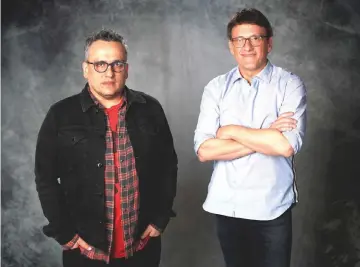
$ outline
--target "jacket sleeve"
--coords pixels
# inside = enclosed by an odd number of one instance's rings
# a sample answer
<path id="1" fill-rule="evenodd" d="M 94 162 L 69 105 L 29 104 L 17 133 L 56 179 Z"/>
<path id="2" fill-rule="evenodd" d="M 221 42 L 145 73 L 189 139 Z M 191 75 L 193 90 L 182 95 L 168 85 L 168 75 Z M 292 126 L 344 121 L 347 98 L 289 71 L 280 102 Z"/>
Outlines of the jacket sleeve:
<path id="1" fill-rule="evenodd" d="M 73 227 L 73 223 L 68 213 L 63 190 L 58 182 L 57 159 L 58 148 L 57 147 L 57 132 L 53 109 L 52 107 L 47 114 L 40 129 L 36 145 L 35 160 L 35 178 L 36 188 L 44 215 L 48 219 L 49 224 L 43 227 L 44 234 L 55 239 L 59 243 L 62 245 L 67 243 L 77 234 Z"/>
<path id="2" fill-rule="evenodd" d="M 173 210 L 173 205 L 174 199 L 176 195 L 177 181 L 178 161 L 177 155 L 174 146 L 173 139 L 164 111 L 160 105 L 160 110 L 158 114 L 159 128 L 159 136 L 161 141 L 161 145 L 160 147 L 161 151 L 160 156 L 161 154 L 162 170 L 162 180 L 161 184 L 162 188 L 161 214 L 156 214 L 152 219 L 151 223 L 160 231 L 164 231 L 171 217 L 177 216 Z"/>

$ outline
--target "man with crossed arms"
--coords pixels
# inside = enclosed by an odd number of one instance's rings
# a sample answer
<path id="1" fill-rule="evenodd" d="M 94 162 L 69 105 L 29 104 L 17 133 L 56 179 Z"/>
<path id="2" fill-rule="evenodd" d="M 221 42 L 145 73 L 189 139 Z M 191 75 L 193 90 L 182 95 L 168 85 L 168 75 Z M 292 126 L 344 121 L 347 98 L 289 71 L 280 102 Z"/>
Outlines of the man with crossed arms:
<path id="1" fill-rule="evenodd" d="M 291 208 L 297 201 L 297 193 L 295 183 L 294 156 L 301 148 L 305 132 L 306 114 L 306 92 L 304 84 L 299 77 L 272 64 L 266 57 L 272 49 L 272 28 L 266 17 L 257 9 L 244 9 L 233 17 L 228 24 L 227 30 L 229 48 L 238 65 L 230 71 L 211 80 L 205 88 L 201 102 L 200 113 L 194 139 L 194 147 L 200 161 L 214 161 L 214 167 L 206 200 L 203 206 L 205 210 L 216 215 L 217 233 L 227 267 L 290 267 L 292 229 Z"/>

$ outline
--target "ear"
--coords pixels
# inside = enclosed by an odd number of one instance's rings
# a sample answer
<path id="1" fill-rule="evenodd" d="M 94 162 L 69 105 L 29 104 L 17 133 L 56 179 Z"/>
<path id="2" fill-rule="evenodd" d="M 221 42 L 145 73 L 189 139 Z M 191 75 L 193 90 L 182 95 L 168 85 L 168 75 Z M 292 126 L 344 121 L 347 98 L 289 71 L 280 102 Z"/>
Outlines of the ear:
<path id="1" fill-rule="evenodd" d="M 233 44 L 232 43 L 230 39 L 228 42 L 229 49 L 231 54 L 234 56 L 235 53 Z"/>
<path id="2" fill-rule="evenodd" d="M 271 36 L 268 40 L 268 48 L 267 49 L 269 54 L 272 50 L 273 44 L 273 39 Z"/>
<path id="3" fill-rule="evenodd" d="M 128 77 L 129 66 L 128 62 L 125 66 L 124 73 L 125 71 L 124 75 L 126 80 Z"/>
<path id="4" fill-rule="evenodd" d="M 88 64 L 85 62 L 82 63 L 83 75 L 86 80 L 88 77 Z"/>

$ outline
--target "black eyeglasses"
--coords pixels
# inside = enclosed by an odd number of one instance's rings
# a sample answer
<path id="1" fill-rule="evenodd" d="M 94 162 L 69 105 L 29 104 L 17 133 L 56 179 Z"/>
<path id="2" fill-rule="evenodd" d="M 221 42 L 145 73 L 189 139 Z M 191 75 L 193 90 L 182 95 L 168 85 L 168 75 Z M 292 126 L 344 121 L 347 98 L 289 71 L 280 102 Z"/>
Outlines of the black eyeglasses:
<path id="1" fill-rule="evenodd" d="M 127 63 L 126 61 L 117 60 L 111 63 L 108 63 L 104 61 L 91 62 L 87 61 L 85 61 L 89 64 L 91 64 L 94 66 L 94 70 L 100 73 L 102 73 L 106 72 L 109 66 L 111 66 L 112 71 L 119 73 L 123 71 L 124 70 Z"/>
<path id="2" fill-rule="evenodd" d="M 233 44 L 236 48 L 240 48 L 244 47 L 245 44 L 247 40 L 250 42 L 251 46 L 255 47 L 260 46 L 260 45 L 264 39 L 268 38 L 268 36 L 264 35 L 254 35 L 247 38 L 239 36 L 241 37 L 237 37 L 231 39 L 231 40 Z"/>

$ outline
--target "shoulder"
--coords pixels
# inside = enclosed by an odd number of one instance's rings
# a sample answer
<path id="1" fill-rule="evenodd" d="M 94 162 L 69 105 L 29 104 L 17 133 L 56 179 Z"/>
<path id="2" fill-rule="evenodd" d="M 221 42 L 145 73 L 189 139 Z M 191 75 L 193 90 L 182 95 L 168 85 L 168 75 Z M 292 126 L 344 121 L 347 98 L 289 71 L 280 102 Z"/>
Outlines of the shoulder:
<path id="1" fill-rule="evenodd" d="M 154 97 L 142 91 L 140 91 L 132 89 L 128 89 L 130 93 L 134 96 L 135 96 L 135 98 L 141 102 L 143 102 L 149 105 L 161 105 L 159 101 Z"/>
<path id="2" fill-rule="evenodd" d="M 207 85 L 205 86 L 204 90 L 204 94 L 209 94 L 218 99 L 221 97 L 229 86 L 236 78 L 238 74 L 237 73 L 237 67 L 236 67 L 226 73 L 217 76 L 209 81 Z"/>
<path id="3" fill-rule="evenodd" d="M 295 93 L 299 95 L 300 96 L 306 96 L 307 92 L 305 85 L 303 81 L 299 76 L 288 70 L 280 67 L 274 66 L 273 67 L 273 71 L 272 76 L 274 80 L 274 82 L 277 86 L 282 94 L 290 94 Z"/>
<path id="4" fill-rule="evenodd" d="M 80 111 L 81 110 L 80 97 L 80 93 L 78 93 L 73 95 L 72 95 L 54 103 L 54 104 L 51 105 L 50 110 L 51 111 L 57 113 L 62 113 L 73 112 L 77 107 Z"/>
<path id="5" fill-rule="evenodd" d="M 135 105 L 139 108 L 143 110 L 144 109 L 151 113 L 163 113 L 163 109 L 161 104 L 158 99 L 148 94 L 141 91 L 130 89 L 128 87 L 128 91 L 139 105 Z"/>
<path id="6" fill-rule="evenodd" d="M 272 77 L 274 78 L 278 81 L 286 86 L 286 85 L 291 84 L 303 85 L 304 83 L 302 79 L 297 75 L 291 71 L 284 68 L 273 65 L 273 70 Z"/>
<path id="7" fill-rule="evenodd" d="M 54 103 L 51 107 L 51 109 L 57 111 L 61 111 L 69 108 L 70 107 L 75 107 L 77 104 L 81 109 L 80 102 L 80 93 L 73 95 L 65 98 L 61 100 Z"/>
<path id="8" fill-rule="evenodd" d="M 212 79 L 208 82 L 207 86 L 219 87 L 224 86 L 233 79 L 236 74 L 237 68 L 237 66 L 226 73 L 219 75 Z"/>

